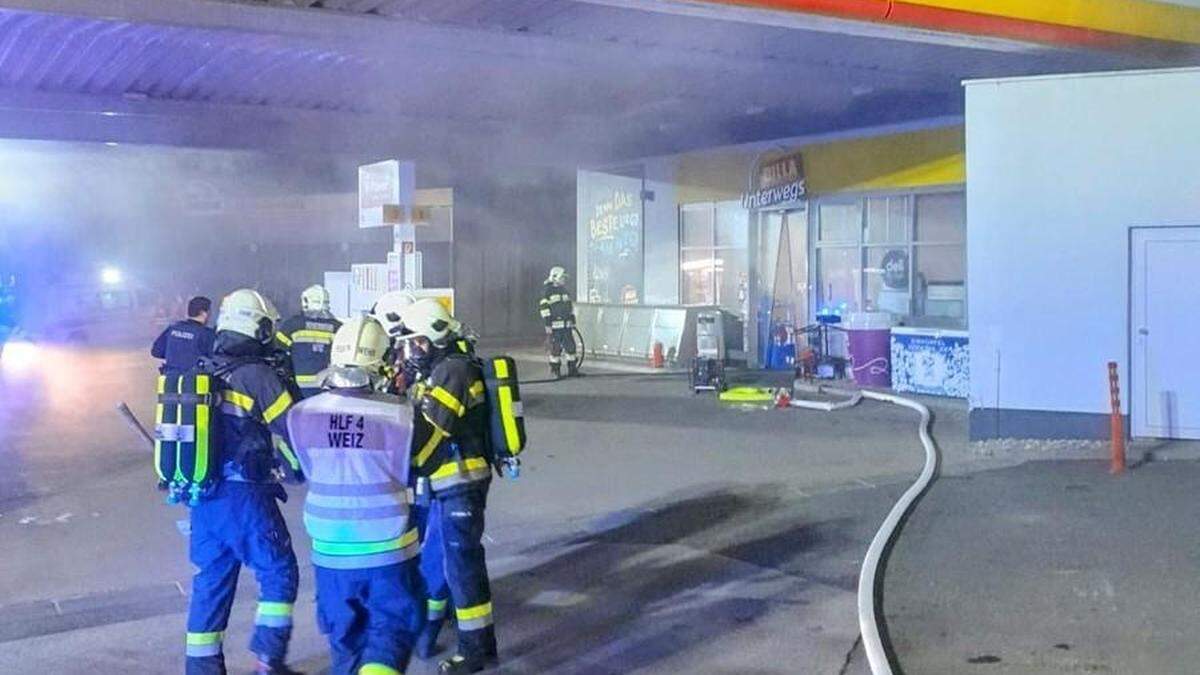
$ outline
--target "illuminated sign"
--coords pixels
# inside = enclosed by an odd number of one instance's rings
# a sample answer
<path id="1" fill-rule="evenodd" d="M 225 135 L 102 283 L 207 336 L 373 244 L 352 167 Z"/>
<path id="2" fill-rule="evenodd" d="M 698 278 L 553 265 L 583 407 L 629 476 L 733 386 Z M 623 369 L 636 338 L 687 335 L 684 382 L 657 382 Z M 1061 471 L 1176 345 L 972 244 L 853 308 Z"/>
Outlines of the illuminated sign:
<path id="1" fill-rule="evenodd" d="M 745 209 L 762 209 L 784 204 L 801 201 L 806 198 L 806 185 L 803 169 L 802 154 L 793 153 L 761 165 L 756 172 L 756 188 L 752 191 L 743 193 L 741 201 Z"/>

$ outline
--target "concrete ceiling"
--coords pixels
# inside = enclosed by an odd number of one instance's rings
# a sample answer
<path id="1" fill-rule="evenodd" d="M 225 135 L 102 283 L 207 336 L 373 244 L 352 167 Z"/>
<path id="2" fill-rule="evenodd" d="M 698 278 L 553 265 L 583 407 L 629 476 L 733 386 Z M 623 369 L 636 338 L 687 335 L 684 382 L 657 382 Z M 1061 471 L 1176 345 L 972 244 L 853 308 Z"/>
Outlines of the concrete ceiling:
<path id="1" fill-rule="evenodd" d="M 768 12 L 672 5 L 642 0 L 0 0 L 0 137 L 360 153 L 425 155 L 563 163 L 593 163 L 686 149 L 961 114 L 963 78 L 1172 65 L 1196 62 L 1191 56 L 1089 52 Z"/>

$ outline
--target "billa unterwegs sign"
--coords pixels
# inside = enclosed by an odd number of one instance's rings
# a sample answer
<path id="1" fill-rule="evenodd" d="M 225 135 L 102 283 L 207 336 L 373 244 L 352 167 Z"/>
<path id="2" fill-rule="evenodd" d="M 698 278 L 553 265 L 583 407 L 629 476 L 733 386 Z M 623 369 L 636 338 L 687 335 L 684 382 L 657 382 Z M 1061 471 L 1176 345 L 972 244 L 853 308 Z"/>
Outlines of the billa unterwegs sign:
<path id="1" fill-rule="evenodd" d="M 806 190 L 801 153 L 794 153 L 761 165 L 757 172 L 756 190 L 742 194 L 742 206 L 747 209 L 759 209 L 802 200 L 806 198 Z"/>

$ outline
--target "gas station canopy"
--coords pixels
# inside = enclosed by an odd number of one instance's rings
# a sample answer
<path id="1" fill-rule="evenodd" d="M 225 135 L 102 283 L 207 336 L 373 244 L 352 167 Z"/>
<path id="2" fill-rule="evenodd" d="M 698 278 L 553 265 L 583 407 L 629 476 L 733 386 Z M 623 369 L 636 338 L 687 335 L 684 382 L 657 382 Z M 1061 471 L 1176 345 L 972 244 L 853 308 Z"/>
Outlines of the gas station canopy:
<path id="1" fill-rule="evenodd" d="M 640 0 L 0 0 L 0 137 L 328 151 L 377 147 L 382 143 L 419 151 L 487 151 L 541 161 L 600 162 L 694 148 L 963 114 L 961 81 L 967 78 L 1196 64 L 1200 9 L 1154 2 L 1099 0 L 1047 3 L 1031 0 L 994 3 L 965 0 L 733 0 L 706 2 Z"/>

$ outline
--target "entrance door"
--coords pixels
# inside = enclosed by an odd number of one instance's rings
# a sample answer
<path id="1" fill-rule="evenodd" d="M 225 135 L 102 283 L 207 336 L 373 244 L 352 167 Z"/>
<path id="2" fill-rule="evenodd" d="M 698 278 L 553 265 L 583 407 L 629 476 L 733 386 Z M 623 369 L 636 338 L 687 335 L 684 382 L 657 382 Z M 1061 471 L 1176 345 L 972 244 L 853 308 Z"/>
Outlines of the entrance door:
<path id="1" fill-rule="evenodd" d="M 1189 280 L 1200 267 L 1200 227 L 1180 228 L 1136 228 L 1132 231 L 1131 272 L 1131 334 L 1132 355 L 1130 402 L 1133 436 L 1200 439 L 1200 377 L 1195 366 L 1200 362 L 1200 336 L 1197 331 L 1200 314 L 1200 294 Z"/>

